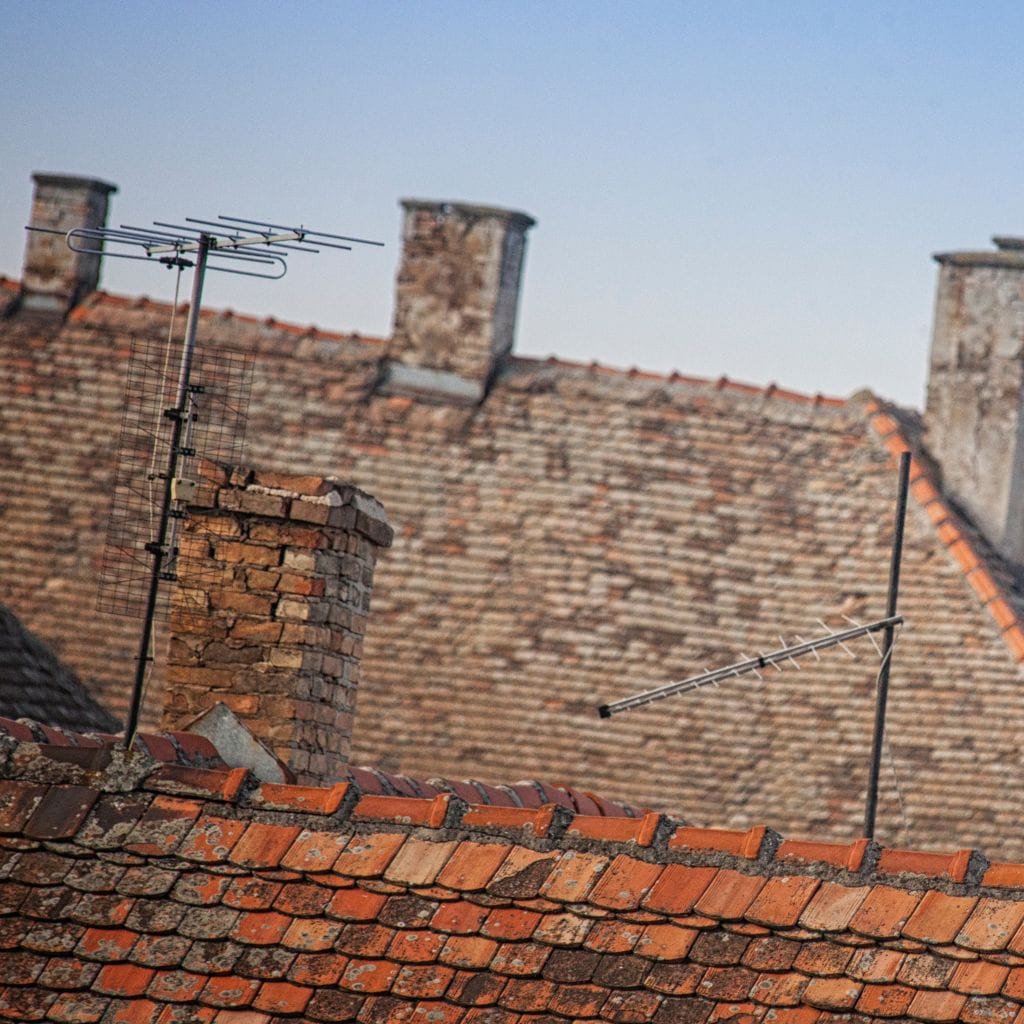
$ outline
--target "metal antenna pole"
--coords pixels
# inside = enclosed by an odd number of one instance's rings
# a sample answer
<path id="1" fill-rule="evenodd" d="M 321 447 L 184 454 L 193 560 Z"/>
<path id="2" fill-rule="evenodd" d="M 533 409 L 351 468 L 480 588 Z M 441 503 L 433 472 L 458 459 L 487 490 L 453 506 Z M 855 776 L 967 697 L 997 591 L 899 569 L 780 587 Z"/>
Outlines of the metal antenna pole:
<path id="1" fill-rule="evenodd" d="M 864 837 L 874 839 L 878 797 L 878 787 L 885 726 L 888 689 L 894 638 L 894 626 L 888 626 L 884 633 L 883 659 L 878 678 L 872 753 L 867 794 L 864 830 Z M 896 614 L 908 491 L 911 456 L 910 451 L 903 451 L 900 457 L 898 491 L 890 569 L 886 617 L 892 619 Z"/>
<path id="2" fill-rule="evenodd" d="M 167 548 L 175 481 L 182 452 L 181 444 L 191 412 L 189 387 L 210 238 L 203 233 L 198 240 L 191 298 L 179 373 L 175 406 L 164 413 L 174 421 L 164 483 L 157 539 L 146 546 L 153 559 L 130 708 L 125 729 L 125 748 L 130 749 L 135 739 L 143 697 L 147 668 L 153 659 L 150 650 L 159 589 L 165 561 L 175 555 Z"/>
<path id="3" fill-rule="evenodd" d="M 194 456 L 193 439 L 196 414 L 194 395 L 205 388 L 190 384 L 205 273 L 208 269 L 272 280 L 280 279 L 288 271 L 287 257 L 293 252 L 317 253 L 322 248 L 350 250 L 354 244 L 383 245 L 376 241 L 320 231 L 302 226 L 288 227 L 263 221 L 220 216 L 216 221 L 187 218 L 184 226 L 155 221 L 156 228 L 75 228 L 68 232 L 31 226 L 27 230 L 62 236 L 72 252 L 147 261 L 172 266 L 195 266 L 191 302 L 182 354 L 175 406 L 162 414 L 174 422 L 165 473 L 158 475 L 164 482 L 157 538 L 142 541 L 143 534 L 121 522 L 115 530 L 113 511 L 103 571 L 99 589 L 122 587 L 129 592 L 123 601 L 115 599 L 102 609 L 133 615 L 145 589 L 144 621 L 129 712 L 125 729 L 125 746 L 130 749 L 136 736 L 148 665 L 154 660 L 150 651 L 161 581 L 176 579 L 178 520 L 183 518 L 182 493 L 177 488 L 181 458 Z M 113 507 L 122 514 L 135 509 L 138 482 L 131 459 L 122 451 L 115 477 Z M 125 563 L 140 564 L 139 573 L 124 574 Z M 142 550 L 153 558 L 147 580 Z M 122 437 L 136 435 L 126 430 L 127 418 L 122 426 Z M 205 414 L 209 422 L 211 406 L 208 400 Z M 195 255 L 193 264 L 184 257 Z M 154 480 L 148 469 L 147 482 Z"/>

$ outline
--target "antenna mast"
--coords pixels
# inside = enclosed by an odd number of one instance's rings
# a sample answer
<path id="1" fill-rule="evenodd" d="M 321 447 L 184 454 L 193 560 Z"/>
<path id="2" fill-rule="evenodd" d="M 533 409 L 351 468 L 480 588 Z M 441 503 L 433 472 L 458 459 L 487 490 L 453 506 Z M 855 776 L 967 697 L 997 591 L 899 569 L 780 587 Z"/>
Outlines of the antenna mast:
<path id="1" fill-rule="evenodd" d="M 795 658 L 835 646 L 845 647 L 846 641 L 884 631 L 884 647 L 879 651 L 881 662 L 877 680 L 875 716 L 865 815 L 864 837 L 874 839 L 879 779 L 886 715 L 889 678 L 896 630 L 905 620 L 897 614 L 897 607 L 911 458 L 909 450 L 900 454 L 893 544 L 891 555 L 886 615 L 883 619 L 839 632 L 830 632 L 820 637 L 789 646 L 717 669 L 708 671 L 600 706 L 597 713 L 604 718 L 678 694 L 717 684 L 721 680 L 750 673 L 758 675 L 760 670 L 770 666 L 779 669 L 779 661 L 789 661 L 796 665 Z"/>
<path id="2" fill-rule="evenodd" d="M 159 475 L 163 484 L 156 538 L 143 545 L 152 560 L 129 713 L 125 725 L 125 748 L 131 748 L 137 732 L 148 668 L 153 659 L 150 650 L 161 582 L 176 580 L 178 526 L 192 489 L 180 476 L 181 461 L 196 454 L 191 442 L 197 416 L 193 399 L 204 387 L 192 383 L 191 379 L 205 276 L 207 269 L 278 280 L 286 273 L 289 252 L 318 253 L 322 247 L 350 251 L 353 243 L 381 246 L 380 242 L 316 231 L 303 227 L 292 228 L 259 220 L 220 215 L 216 222 L 187 217 L 185 226 L 155 221 L 156 230 L 123 225 L 119 228 L 77 228 L 67 232 L 29 226 L 27 230 L 63 235 L 69 248 L 76 252 L 158 262 L 168 267 L 194 267 L 191 298 L 181 355 L 174 407 L 163 409 L 163 416 L 173 423 L 166 467 Z"/>

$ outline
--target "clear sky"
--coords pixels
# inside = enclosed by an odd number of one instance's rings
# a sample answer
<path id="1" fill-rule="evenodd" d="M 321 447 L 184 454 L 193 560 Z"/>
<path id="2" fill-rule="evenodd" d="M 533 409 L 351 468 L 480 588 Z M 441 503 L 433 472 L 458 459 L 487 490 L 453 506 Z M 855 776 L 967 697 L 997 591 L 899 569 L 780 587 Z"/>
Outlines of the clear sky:
<path id="1" fill-rule="evenodd" d="M 3 1 L 2 90 L 6 114 L 0 138 L 0 273 L 19 277 L 33 170 L 93 175 L 116 184 L 111 224 L 232 214 L 380 238 L 388 248 L 294 258 L 287 278 L 274 283 L 211 274 L 204 304 L 372 334 L 389 331 L 402 196 L 463 200 L 520 208 L 537 218 L 528 247 L 517 351 L 751 381 L 844 395 L 866 386 L 906 404 L 921 405 L 935 282 L 934 251 L 986 247 L 992 233 L 1024 233 L 1024 60 L 1024 3 L 716 0 L 704 2 L 311 2 Z M 158 267 L 107 259 L 102 284 L 110 290 L 170 299 L 172 276 Z"/>

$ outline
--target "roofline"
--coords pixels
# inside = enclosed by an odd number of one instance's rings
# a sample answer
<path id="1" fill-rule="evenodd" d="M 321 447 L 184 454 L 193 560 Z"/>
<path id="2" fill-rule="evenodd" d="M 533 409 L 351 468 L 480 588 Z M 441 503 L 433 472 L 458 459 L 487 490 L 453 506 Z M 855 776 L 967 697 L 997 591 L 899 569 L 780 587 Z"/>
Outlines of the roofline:
<path id="1" fill-rule="evenodd" d="M 665 814 L 648 812 L 637 818 L 581 813 L 557 802 L 518 807 L 471 803 L 448 791 L 425 797 L 369 793 L 352 781 L 319 787 L 260 782 L 245 768 L 207 767 L 157 761 L 147 754 L 121 751 L 108 779 L 105 769 L 70 749 L 27 738 L 16 730 L 2 739 L 12 756 L 0 762 L 8 802 L 2 814 L 5 832 L 33 836 L 33 810 L 51 797 L 67 810 L 64 792 L 70 783 L 80 795 L 74 814 L 64 814 L 58 827 L 49 824 L 46 839 L 73 841 L 103 793 L 124 793 L 127 779 L 129 788 L 195 802 L 214 815 L 284 813 L 290 821 L 316 831 L 361 828 L 415 829 L 421 838 L 444 842 L 460 836 L 545 850 L 576 850 L 611 855 L 626 853 L 637 859 L 657 863 L 733 865 L 745 873 L 807 875 L 853 885 L 879 882 L 898 888 L 918 890 L 923 888 L 962 893 L 986 892 L 1003 898 L 1024 888 L 1024 863 L 990 863 L 981 852 L 969 848 L 946 853 L 884 848 L 862 837 L 843 843 L 783 838 L 763 824 L 744 830 L 693 827 Z M 18 799 L 17 789 L 29 789 L 32 799 Z M 23 724 L 0 720 L 0 734 L 4 726 Z"/>
<path id="2" fill-rule="evenodd" d="M 707 388 L 755 397 L 769 398 L 817 407 L 843 408 L 849 404 L 849 399 L 819 392 L 812 394 L 782 387 L 772 381 L 765 386 L 734 380 L 725 375 L 715 378 L 686 375 L 674 370 L 667 372 L 645 370 L 636 366 L 625 368 L 593 361 L 587 362 L 568 359 L 553 355 L 545 357 L 514 354 L 510 356 L 510 364 L 534 367 L 544 365 L 556 368 L 591 372 L 595 374 L 666 384 L 679 384 Z M 253 315 L 236 313 L 233 309 L 204 309 L 200 310 L 202 320 L 230 320 L 247 325 L 268 327 L 299 337 L 312 336 L 327 340 L 364 342 L 368 344 L 386 345 L 388 338 L 360 333 L 326 330 L 312 324 L 305 325 L 269 317 L 261 318 Z M 147 296 L 133 297 L 99 290 L 87 296 L 69 312 L 69 322 L 80 324 L 88 320 L 90 310 L 100 306 L 128 309 L 171 312 L 173 304 L 152 299 Z M 0 288 L 15 292 L 20 290 L 20 281 L 0 275 Z M 179 314 L 187 313 L 188 305 L 187 301 L 176 306 Z"/>
<path id="3" fill-rule="evenodd" d="M 947 502 L 929 472 L 914 454 L 912 446 L 902 431 L 896 419 L 887 412 L 879 399 L 872 395 L 864 405 L 870 427 L 896 462 L 904 451 L 911 452 L 910 489 L 912 495 L 934 525 L 938 538 L 960 569 L 981 605 L 990 615 L 1010 653 L 1017 663 L 1024 663 L 1024 624 L 1008 600 L 1006 592 L 997 582 L 990 570 L 988 560 L 965 531 L 965 521 Z"/>

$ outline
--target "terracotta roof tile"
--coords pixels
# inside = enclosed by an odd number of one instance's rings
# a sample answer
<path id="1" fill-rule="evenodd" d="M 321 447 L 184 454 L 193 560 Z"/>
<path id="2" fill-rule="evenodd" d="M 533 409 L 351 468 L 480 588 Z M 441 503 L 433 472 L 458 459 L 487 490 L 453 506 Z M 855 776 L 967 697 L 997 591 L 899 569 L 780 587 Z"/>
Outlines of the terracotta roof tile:
<path id="1" fill-rule="evenodd" d="M 677 829 L 668 842 L 669 848 L 679 848 L 714 849 L 752 859 L 757 858 L 767 831 L 762 825 L 743 832 L 715 829 L 701 829 L 683 826 Z"/>
<path id="2" fill-rule="evenodd" d="M 248 867 L 277 867 L 300 833 L 299 827 L 292 826 L 251 823 L 232 849 L 229 859 L 233 863 Z"/>
<path id="3" fill-rule="evenodd" d="M 866 895 L 860 907 L 849 921 L 849 926 L 852 931 L 868 936 L 882 938 L 894 938 L 901 934 L 906 924 L 920 903 L 922 894 L 905 891 L 888 886 L 876 886 Z"/>
<path id="4" fill-rule="evenodd" d="M 904 935 L 931 943 L 948 943 L 953 941 L 973 911 L 977 903 L 977 897 L 953 897 L 937 891 L 926 892 L 913 914 L 907 921 L 902 930 Z"/>
<path id="5" fill-rule="evenodd" d="M 998 998 L 970 997 L 960 1013 L 960 1019 L 967 1024 L 1009 1024 L 1016 1019 L 1020 1011 L 1019 1006 L 1007 1000 Z"/>
<path id="6" fill-rule="evenodd" d="M 508 854 L 508 848 L 500 844 L 490 844 L 465 841 L 456 847 L 436 879 L 439 884 L 456 890 L 471 891 L 484 889 Z"/>
<path id="7" fill-rule="evenodd" d="M 557 859 L 554 855 L 541 853 L 524 847 L 517 847 L 512 849 L 495 872 L 487 888 L 488 893 L 497 896 L 531 899 L 540 895 L 541 889 L 555 866 Z"/>
<path id="8" fill-rule="evenodd" d="M 800 844 L 750 843 L 734 840 L 728 850 L 712 829 L 706 847 L 671 845 L 674 834 L 655 828 L 648 846 L 623 853 L 623 830 L 596 837 L 572 829 L 572 812 L 562 805 L 560 831 L 543 839 L 513 831 L 481 837 L 471 812 L 458 803 L 431 817 L 438 797 L 378 797 L 406 813 L 370 818 L 348 798 L 303 792 L 297 809 L 271 811 L 257 788 L 242 787 L 228 801 L 212 778 L 206 802 L 159 794 L 129 813 L 106 813 L 107 833 L 96 826 L 104 792 L 67 837 L 47 844 L 12 836 L 15 848 L 1 850 L 0 984 L 51 995 L 62 1019 L 102 1018 L 133 1004 L 152 1014 L 255 1012 L 273 1018 L 301 1015 L 313 1020 L 439 1015 L 463 1021 L 470 1011 L 519 1015 L 597 1013 L 602 1020 L 752 1019 L 800 1023 L 850 1014 L 941 1022 L 954 1011 L 965 1024 L 1008 1020 L 1024 1003 L 1024 956 L 1015 952 L 1024 912 L 1018 891 L 978 886 L 977 873 L 952 882 L 954 855 L 937 855 L 932 873 L 892 871 L 915 863 L 913 853 L 853 871 L 850 853 L 809 857 Z M 173 843 L 159 841 L 161 822 L 172 831 Z"/>
<path id="9" fill-rule="evenodd" d="M 956 882 L 961 882 L 965 879 L 973 851 L 965 850 L 952 854 L 923 853 L 914 851 L 885 849 L 881 852 L 876 869 L 880 874 L 896 874 L 913 873 L 937 877 L 947 877 Z"/>
<path id="10" fill-rule="evenodd" d="M 346 839 L 329 832 L 303 830 L 295 838 L 288 850 L 280 859 L 280 866 L 307 872 L 323 872 L 331 870 L 343 854 L 346 846 Z"/>
<path id="11" fill-rule="evenodd" d="M 129 851 L 145 855 L 165 855 L 175 852 L 178 846 L 191 829 L 193 823 L 202 810 L 202 805 L 194 801 L 178 799 L 166 796 L 156 796 L 132 830 L 124 847 Z"/>
<path id="12" fill-rule="evenodd" d="M 0 832 L 8 834 L 19 834 L 47 792 L 47 786 L 4 780 L 0 782 Z"/>
<path id="13" fill-rule="evenodd" d="M 373 876 L 381 874 L 394 857 L 406 839 L 402 833 L 371 833 L 373 834 L 355 836 L 350 840 L 334 864 L 334 871 L 358 877 Z"/>
<path id="14" fill-rule="evenodd" d="M 1009 973 L 1008 967 L 983 961 L 960 963 L 950 981 L 950 986 L 954 991 L 971 995 L 993 995 L 999 993 Z"/>
<path id="15" fill-rule="evenodd" d="M 598 906 L 621 910 L 638 908 L 664 869 L 659 865 L 654 865 L 639 861 L 626 855 L 618 855 L 592 890 L 589 897 L 590 901 Z"/>
<path id="16" fill-rule="evenodd" d="M 383 873 L 386 879 L 413 885 L 429 885 L 434 882 L 457 845 L 455 842 L 429 842 L 409 837 Z"/>
<path id="17" fill-rule="evenodd" d="M 849 844 L 818 843 L 802 841 L 786 840 L 781 843 L 776 853 L 776 860 L 784 862 L 790 860 L 805 863 L 819 862 L 856 872 L 862 867 L 865 853 L 870 844 L 868 840 L 862 839 Z"/>
<path id="18" fill-rule="evenodd" d="M 818 879 L 795 876 L 779 876 L 768 881 L 748 908 L 745 915 L 748 920 L 759 924 L 785 927 L 795 925 L 812 897 L 819 884 Z"/>
<path id="19" fill-rule="evenodd" d="M 703 894 L 697 901 L 694 909 L 713 918 L 738 919 L 743 917 L 765 884 L 765 879 L 754 875 L 746 875 L 730 869 L 721 869 Z"/>

